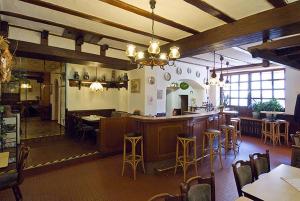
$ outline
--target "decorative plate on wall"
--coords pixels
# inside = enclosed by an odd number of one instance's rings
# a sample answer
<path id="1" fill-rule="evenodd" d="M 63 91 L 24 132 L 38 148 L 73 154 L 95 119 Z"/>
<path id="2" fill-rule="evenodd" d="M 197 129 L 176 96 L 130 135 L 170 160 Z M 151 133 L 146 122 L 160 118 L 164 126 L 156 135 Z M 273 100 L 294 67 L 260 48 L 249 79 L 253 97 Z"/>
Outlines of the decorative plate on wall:
<path id="1" fill-rule="evenodd" d="M 187 73 L 190 74 L 191 74 L 192 71 L 191 68 L 187 68 Z"/>
<path id="2" fill-rule="evenodd" d="M 201 74 L 200 73 L 199 71 L 196 71 L 196 77 L 199 78 Z"/>
<path id="3" fill-rule="evenodd" d="M 150 76 L 148 79 L 148 83 L 151 85 L 155 84 L 155 77 L 154 76 Z"/>
<path id="4" fill-rule="evenodd" d="M 182 69 L 179 67 L 177 67 L 176 72 L 179 76 L 180 75 L 182 74 Z"/>
<path id="5" fill-rule="evenodd" d="M 181 82 L 180 84 L 180 88 L 183 90 L 185 90 L 189 88 L 189 84 L 185 82 Z"/>
<path id="6" fill-rule="evenodd" d="M 171 74 L 167 72 L 164 74 L 164 78 L 166 81 L 170 81 L 171 79 Z"/>

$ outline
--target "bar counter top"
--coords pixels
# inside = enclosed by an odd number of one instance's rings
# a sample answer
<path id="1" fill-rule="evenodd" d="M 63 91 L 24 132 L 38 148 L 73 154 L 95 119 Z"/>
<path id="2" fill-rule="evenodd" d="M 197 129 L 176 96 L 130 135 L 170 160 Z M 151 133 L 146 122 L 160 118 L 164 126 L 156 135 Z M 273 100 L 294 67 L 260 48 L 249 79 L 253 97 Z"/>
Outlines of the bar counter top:
<path id="1" fill-rule="evenodd" d="M 216 115 L 220 112 L 218 111 L 210 111 L 212 112 L 208 112 L 194 113 L 185 115 L 171 116 L 158 117 L 152 116 L 140 116 L 136 115 L 130 116 L 130 117 L 142 122 L 159 122 L 170 121 L 187 120 L 197 118 L 207 117 L 212 115 Z"/>

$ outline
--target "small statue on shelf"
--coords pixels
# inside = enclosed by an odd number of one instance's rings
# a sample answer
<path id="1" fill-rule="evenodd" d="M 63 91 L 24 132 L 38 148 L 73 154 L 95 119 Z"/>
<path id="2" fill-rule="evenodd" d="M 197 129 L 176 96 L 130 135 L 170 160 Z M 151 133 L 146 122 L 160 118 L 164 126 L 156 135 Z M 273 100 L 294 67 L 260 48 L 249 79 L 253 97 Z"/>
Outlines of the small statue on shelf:
<path id="1" fill-rule="evenodd" d="M 79 80 L 80 78 L 80 77 L 77 71 L 75 71 L 73 76 L 74 80 Z"/>
<path id="2" fill-rule="evenodd" d="M 88 72 L 85 72 L 83 76 L 84 81 L 85 80 L 89 80 L 89 76 Z"/>

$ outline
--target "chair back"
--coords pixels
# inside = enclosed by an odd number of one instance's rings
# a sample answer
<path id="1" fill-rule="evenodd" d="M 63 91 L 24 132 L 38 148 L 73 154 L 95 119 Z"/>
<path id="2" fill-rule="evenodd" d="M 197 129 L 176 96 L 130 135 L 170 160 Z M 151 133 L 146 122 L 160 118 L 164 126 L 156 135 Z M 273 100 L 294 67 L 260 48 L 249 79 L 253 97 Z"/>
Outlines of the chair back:
<path id="1" fill-rule="evenodd" d="M 252 167 L 250 161 L 246 161 L 240 160 L 232 164 L 234 176 L 239 196 L 243 196 L 242 190 L 241 190 L 244 185 L 245 187 L 245 185 L 253 182 L 254 180 Z"/>
<path id="2" fill-rule="evenodd" d="M 292 147 L 291 162 L 291 166 L 295 167 L 300 168 L 300 146 L 295 146 L 294 144 Z"/>
<path id="3" fill-rule="evenodd" d="M 270 163 L 269 150 L 266 150 L 266 153 L 258 153 L 250 154 L 249 156 L 251 163 L 254 177 L 256 178 L 254 179 L 258 179 L 258 176 L 261 174 L 270 172 Z"/>
<path id="4" fill-rule="evenodd" d="M 23 173 L 25 166 L 26 161 L 28 157 L 29 151 L 29 147 L 25 146 L 26 145 L 21 145 L 20 150 L 18 154 L 17 167 L 18 177 L 18 181 L 17 181 L 19 185 L 24 181 L 24 177 Z"/>
<path id="5" fill-rule="evenodd" d="M 163 193 L 155 195 L 148 200 L 149 201 L 181 201 L 181 200 L 180 196 L 176 196 L 166 193 Z"/>
<path id="6" fill-rule="evenodd" d="M 181 196 L 183 200 L 184 201 L 215 201 L 215 185 L 214 174 L 215 173 L 211 172 L 211 177 L 207 178 L 203 178 L 199 176 L 196 176 L 191 178 L 185 182 L 180 185 L 181 192 Z"/>

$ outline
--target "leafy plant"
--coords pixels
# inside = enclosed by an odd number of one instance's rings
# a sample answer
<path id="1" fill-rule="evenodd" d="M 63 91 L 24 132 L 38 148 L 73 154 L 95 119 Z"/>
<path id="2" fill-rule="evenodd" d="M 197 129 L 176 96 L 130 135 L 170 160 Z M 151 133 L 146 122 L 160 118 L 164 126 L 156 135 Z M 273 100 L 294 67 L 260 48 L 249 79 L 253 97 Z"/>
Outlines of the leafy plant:
<path id="1" fill-rule="evenodd" d="M 260 113 L 258 112 L 263 111 L 264 105 L 264 103 L 262 102 L 256 102 L 254 99 L 254 103 L 251 104 L 250 107 L 252 110 L 252 111 Z"/>
<path id="2" fill-rule="evenodd" d="M 280 104 L 277 99 L 273 99 L 269 101 L 264 103 L 264 111 L 276 111 L 280 112 L 285 110 L 284 109 Z"/>

